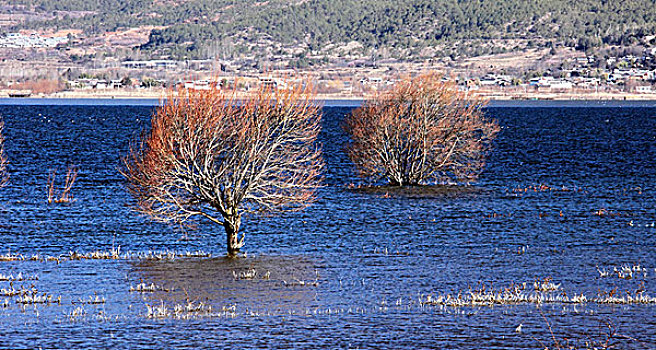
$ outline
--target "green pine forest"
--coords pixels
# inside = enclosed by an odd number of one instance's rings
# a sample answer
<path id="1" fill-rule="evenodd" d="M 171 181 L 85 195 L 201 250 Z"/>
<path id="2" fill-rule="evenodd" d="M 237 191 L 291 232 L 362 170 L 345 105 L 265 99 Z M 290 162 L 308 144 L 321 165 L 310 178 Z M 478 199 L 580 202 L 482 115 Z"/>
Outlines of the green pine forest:
<path id="1" fill-rule="evenodd" d="M 237 53 L 260 55 L 292 48 L 303 49 L 302 55 L 328 54 L 334 49 L 355 41 L 363 55 L 374 49 L 388 51 L 390 56 L 419 58 L 428 54 L 435 56 L 459 55 L 474 56 L 535 47 L 565 46 L 587 51 L 606 46 L 654 45 L 656 30 L 656 0 L 580 0 L 576 1 L 556 0 L 258 0 L 150 0 L 10 0 L 38 13 L 54 14 L 47 19 L 27 21 L 12 29 L 77 28 L 89 35 L 145 25 L 161 26 L 165 28 L 152 31 L 149 41 L 139 49 L 155 56 L 199 58 Z M 67 14 L 87 10 L 74 16 Z"/>

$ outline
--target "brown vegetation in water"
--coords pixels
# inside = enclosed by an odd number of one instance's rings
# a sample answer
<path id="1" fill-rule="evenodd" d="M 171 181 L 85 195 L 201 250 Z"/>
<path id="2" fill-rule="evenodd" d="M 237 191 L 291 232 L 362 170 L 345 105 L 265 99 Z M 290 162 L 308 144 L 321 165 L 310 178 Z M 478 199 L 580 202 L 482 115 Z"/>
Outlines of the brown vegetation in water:
<path id="1" fill-rule="evenodd" d="M 350 184 L 346 187 L 351 191 L 358 193 L 373 195 L 383 198 L 433 198 L 456 197 L 471 194 L 480 193 L 482 189 L 474 186 L 444 185 L 427 185 L 409 186 L 387 185 L 360 185 Z"/>
<path id="2" fill-rule="evenodd" d="M 75 166 L 68 166 L 67 172 L 63 188 L 61 191 L 57 191 L 55 182 L 56 178 L 56 170 L 53 170 L 49 176 L 48 184 L 47 189 L 48 196 L 47 200 L 49 204 L 56 203 L 69 203 L 75 201 L 71 193 L 71 190 L 77 178 L 78 170 Z"/>
<path id="3" fill-rule="evenodd" d="M 3 134 L 4 124 L 3 120 L 0 117 L 0 188 L 5 187 L 8 182 L 8 176 L 6 167 L 7 163 L 7 158 L 4 151 L 4 138 Z"/>
<path id="4" fill-rule="evenodd" d="M 434 184 L 475 179 L 483 168 L 486 154 L 499 129 L 498 123 L 483 117 L 484 101 L 457 90 L 457 86 L 451 82 L 444 82 L 438 74 L 429 73 L 403 80 L 389 91 L 366 102 L 364 106 L 354 111 L 346 120 L 344 128 L 351 138 L 346 150 L 361 177 L 374 183 L 384 182 L 394 186 Z"/>
<path id="5" fill-rule="evenodd" d="M 598 323 L 597 334 L 573 334 L 567 335 L 560 329 L 555 329 L 555 323 L 549 320 L 542 310 L 543 309 L 539 309 L 541 315 L 547 327 L 549 339 L 544 341 L 533 335 L 527 335 L 540 344 L 541 349 L 555 349 L 559 350 L 566 349 L 589 349 L 602 350 L 623 348 L 623 341 L 644 347 L 648 345 L 635 338 L 619 333 L 619 328 L 608 319 Z M 522 325 L 520 324 L 514 332 L 522 334 Z M 545 333 L 544 330 L 537 330 L 541 333 Z"/>
<path id="6" fill-rule="evenodd" d="M 193 219 L 202 218 L 223 226 L 227 235 L 227 249 L 229 254 L 235 254 L 244 245 L 244 234 L 238 239 L 242 214 L 264 214 L 305 208 L 315 200 L 315 191 L 320 184 L 323 162 L 320 149 L 316 142 L 320 127 L 320 108 L 313 103 L 314 94 L 310 87 L 295 86 L 287 90 L 260 89 L 240 101 L 236 101 L 235 94 L 217 89 L 201 91 L 178 90 L 178 95 L 170 94 L 165 104 L 157 109 L 151 120 L 151 129 L 142 135 L 140 141 L 132 146 L 128 155 L 123 160 L 122 174 L 126 177 L 129 191 L 136 200 L 136 210 L 160 221 L 189 225 Z"/>

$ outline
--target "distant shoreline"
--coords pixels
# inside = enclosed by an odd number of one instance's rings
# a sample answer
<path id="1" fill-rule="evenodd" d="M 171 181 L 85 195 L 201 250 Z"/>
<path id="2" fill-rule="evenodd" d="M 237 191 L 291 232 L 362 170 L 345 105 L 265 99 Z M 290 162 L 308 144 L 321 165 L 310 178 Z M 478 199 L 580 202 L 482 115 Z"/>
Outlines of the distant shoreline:
<path id="1" fill-rule="evenodd" d="M 128 106 L 155 107 L 160 105 L 160 100 L 155 98 L 95 98 L 91 97 L 83 98 L 48 98 L 44 97 L 32 98 L 4 98 L 0 97 L 0 106 Z M 531 100 L 527 99 L 523 100 L 491 100 L 486 107 L 495 108 L 503 107 L 522 108 L 548 108 L 552 107 L 561 108 L 565 108 L 569 107 L 576 108 L 585 107 L 583 108 L 626 107 L 624 108 L 637 107 L 656 108 L 656 99 L 646 100 L 604 100 L 596 99 L 586 100 L 580 99 L 564 100 Z M 329 107 L 356 108 L 362 105 L 364 100 L 360 99 L 319 99 L 320 106 Z"/>
<path id="2" fill-rule="evenodd" d="M 73 100 L 90 102 L 96 100 L 108 101 L 112 100 L 121 101 L 133 101 L 137 104 L 156 104 L 166 97 L 166 90 L 158 89 L 152 90 L 119 91 L 112 90 L 92 91 L 67 91 L 48 94 L 33 94 L 28 97 L 9 97 L 6 91 L 0 90 L 0 104 L 22 104 L 21 100 L 39 101 L 56 100 Z M 550 92 L 538 93 L 507 93 L 500 91 L 484 91 L 476 90 L 471 92 L 492 102 L 504 103 L 514 101 L 520 102 L 533 101 L 556 101 L 560 102 L 575 101 L 656 101 L 656 93 L 625 93 L 619 92 L 613 93 L 609 92 L 597 93 Z M 319 94 L 316 100 L 327 103 L 342 102 L 349 106 L 360 105 L 368 96 L 352 96 L 340 94 Z"/>

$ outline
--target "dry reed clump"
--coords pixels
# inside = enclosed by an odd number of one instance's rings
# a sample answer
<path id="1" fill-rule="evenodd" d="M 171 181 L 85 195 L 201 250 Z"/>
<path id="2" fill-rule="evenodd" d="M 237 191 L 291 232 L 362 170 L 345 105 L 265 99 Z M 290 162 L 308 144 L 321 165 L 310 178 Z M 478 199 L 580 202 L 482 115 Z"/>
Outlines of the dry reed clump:
<path id="1" fill-rule="evenodd" d="M 180 319 L 207 318 L 229 317 L 233 318 L 237 316 L 236 311 L 236 305 L 224 306 L 219 310 L 214 310 L 211 305 L 206 304 L 202 302 L 195 303 L 195 302 L 188 301 L 184 304 L 175 304 L 172 308 L 168 306 L 161 300 L 159 305 L 154 305 L 146 304 L 146 318 L 155 319 L 163 319 L 167 318 Z"/>
<path id="2" fill-rule="evenodd" d="M 207 305 L 202 302 L 196 304 L 192 302 L 188 302 L 185 304 L 176 304 L 173 309 L 173 314 L 178 318 L 183 318 L 193 316 L 208 316 L 212 315 L 212 309 L 211 305 Z"/>
<path id="3" fill-rule="evenodd" d="M 292 280 L 290 281 L 282 280 L 282 282 L 283 286 L 288 287 L 318 287 L 320 283 L 319 282 L 319 274 L 318 270 L 315 270 L 315 280 L 299 280 L 299 279 L 292 276 Z"/>
<path id="4" fill-rule="evenodd" d="M 149 318 L 165 318 L 169 316 L 168 307 L 163 303 L 165 302 L 161 301 L 160 305 L 152 305 L 146 304 L 147 312 L 146 317 Z"/>
<path id="5" fill-rule="evenodd" d="M 251 268 L 246 271 L 243 271 L 238 273 L 234 271 L 232 271 L 232 272 L 234 279 L 244 279 L 249 280 L 253 279 L 257 276 L 257 272 L 256 270 Z"/>
<path id="6" fill-rule="evenodd" d="M 640 278 L 648 278 L 648 269 L 639 265 L 637 265 L 623 265 L 618 268 L 614 266 L 612 271 L 602 268 L 596 267 L 598 273 L 600 278 L 609 277 L 616 277 L 620 279 L 628 280 Z"/>
<path id="7" fill-rule="evenodd" d="M 537 337 L 529 334 L 528 336 L 538 343 L 542 349 L 568 349 L 572 350 L 579 349 L 587 349 L 602 350 L 622 348 L 618 342 L 621 339 L 630 341 L 636 343 L 641 343 L 638 339 L 618 333 L 618 328 L 610 320 L 600 323 L 598 331 L 596 335 L 587 333 L 568 336 L 559 334 L 558 330 L 553 322 L 550 321 L 540 308 L 540 313 L 546 324 L 550 338 L 544 341 Z M 522 334 L 522 323 L 514 331 L 519 334 Z M 539 334 L 545 334 L 543 330 L 539 330 Z M 644 347 L 648 344 L 640 344 Z"/>
<path id="8" fill-rule="evenodd" d="M 397 249 L 393 250 L 392 248 L 384 247 L 374 247 L 373 251 L 369 250 L 367 250 L 367 248 L 363 246 L 362 249 L 362 253 L 366 255 L 370 255 L 393 256 L 411 256 L 410 252 Z"/>
<path id="9" fill-rule="evenodd" d="M 20 261 L 25 260 L 24 256 L 20 254 L 13 254 L 10 252 L 7 253 L 3 255 L 0 255 L 0 261 L 6 261 L 4 262 L 13 261 Z"/>
<path id="10" fill-rule="evenodd" d="M 633 292 L 627 291 L 623 294 L 615 289 L 608 292 L 600 292 L 595 296 L 590 296 L 575 293 L 570 296 L 565 292 L 543 291 L 555 288 L 560 288 L 560 284 L 556 285 L 549 280 L 545 285 L 545 281 L 534 283 L 534 292 L 526 292 L 526 283 L 520 284 L 513 284 L 507 288 L 500 289 L 484 288 L 453 294 L 439 295 L 435 297 L 431 294 L 419 297 L 419 305 L 426 306 L 467 307 L 504 305 L 512 305 L 533 304 L 537 305 L 546 304 L 602 304 L 633 305 L 637 304 L 650 305 L 656 305 L 656 297 L 652 297 L 643 290 L 637 290 Z"/>
<path id="11" fill-rule="evenodd" d="M 79 299 L 79 303 L 82 304 L 87 304 L 91 305 L 104 304 L 106 303 L 106 299 L 105 297 L 101 297 L 96 294 L 93 295 L 86 298 L 83 298 Z"/>
<path id="12" fill-rule="evenodd" d="M 201 250 L 180 252 L 170 251 L 125 252 L 121 254 L 121 248 L 119 247 L 110 249 L 106 251 L 97 250 L 84 253 L 76 251 L 69 251 L 67 255 L 51 256 L 42 256 L 37 253 L 28 256 L 28 258 L 21 254 L 16 254 L 8 253 L 0 256 L 0 261 L 23 261 L 27 260 L 41 262 L 55 262 L 59 263 L 66 260 L 72 261 L 77 260 L 128 260 L 132 259 L 155 260 L 172 260 L 180 258 L 210 258 L 212 254 Z"/>
<path id="13" fill-rule="evenodd" d="M 295 279 L 295 278 L 289 282 L 284 280 L 283 279 L 282 283 L 284 286 L 289 287 L 318 287 L 319 283 L 318 279 L 313 280 L 315 281 L 309 280 L 310 281 Z"/>
<path id="14" fill-rule="evenodd" d="M 84 259 L 97 260 L 117 260 L 121 258 L 120 253 L 120 245 L 118 248 L 107 251 L 95 251 L 84 254 L 81 254 L 76 251 L 69 251 L 69 260 L 80 260 Z"/>
<path id="15" fill-rule="evenodd" d="M 131 285 L 128 292 L 150 293 L 153 293 L 159 291 L 165 292 L 169 292 L 170 290 L 161 286 L 155 285 L 156 284 L 152 283 L 149 285 L 143 282 L 141 282 L 135 287 Z"/>
<path id="16" fill-rule="evenodd" d="M 46 293 L 39 294 L 35 293 L 31 294 L 27 294 L 23 295 L 16 299 L 16 303 L 25 305 L 34 304 L 61 304 L 61 295 L 55 299 L 53 296 Z"/>
<path id="17" fill-rule="evenodd" d="M 530 185 L 522 187 L 515 187 L 508 191 L 516 194 L 529 193 L 554 192 L 583 192 L 588 193 L 584 188 L 577 187 L 570 188 L 564 185 L 562 186 L 552 186 L 544 184 L 537 184 L 535 185 Z"/>
<path id="18" fill-rule="evenodd" d="M 556 284 L 551 281 L 554 280 L 550 277 L 548 277 L 542 280 L 536 280 L 533 284 L 535 291 L 548 292 L 556 291 L 560 289 L 561 285 L 562 284 Z"/>
<path id="19" fill-rule="evenodd" d="M 90 315 L 84 307 L 84 305 L 76 307 L 65 315 L 69 322 L 74 322 L 84 320 L 95 320 L 101 322 L 112 320 L 112 319 L 116 320 L 120 319 L 118 315 L 113 318 L 109 317 L 104 310 L 97 310 Z"/>
<path id="20" fill-rule="evenodd" d="M 252 280 L 256 278 L 258 274 L 258 272 L 254 269 L 252 268 L 245 271 L 237 272 L 232 270 L 233 278 L 236 280 Z M 270 278 L 270 271 L 266 270 L 268 271 L 260 278 L 263 280 L 269 280 Z"/>
<path id="21" fill-rule="evenodd" d="M 191 252 L 189 251 L 184 252 L 166 251 L 150 251 L 143 253 L 136 253 L 132 254 L 128 253 L 128 259 L 133 258 L 147 260 L 174 260 L 178 258 L 208 258 L 212 257 L 212 254 L 201 250 Z"/>
<path id="22" fill-rule="evenodd" d="M 55 182 L 56 178 L 56 170 L 54 170 L 50 173 L 48 181 L 47 190 L 48 195 L 47 197 L 47 201 L 49 204 L 56 203 L 70 203 L 75 200 L 71 193 L 71 189 L 77 178 L 78 170 L 75 166 L 68 166 L 67 172 L 64 184 L 62 190 L 57 190 Z"/>
<path id="23" fill-rule="evenodd" d="M 21 296 L 29 294 L 35 294 L 39 292 L 37 290 L 33 285 L 29 287 L 22 286 L 24 285 L 19 286 L 19 289 L 15 289 L 13 285 L 13 282 L 10 282 L 10 284 L 9 288 L 4 288 L 0 289 L 0 296 L 7 297 Z"/>
<path id="24" fill-rule="evenodd" d="M 87 313 L 83 306 L 79 306 L 75 308 L 72 311 L 67 314 L 67 318 L 71 321 L 75 321 L 82 317 L 86 316 Z"/>
<path id="25" fill-rule="evenodd" d="M 18 275 L 14 276 L 11 274 L 8 275 L 0 274 L 0 281 L 20 282 L 24 281 L 37 280 L 39 279 L 38 275 L 23 275 L 22 272 L 19 272 Z"/>
<path id="26" fill-rule="evenodd" d="M 61 295 L 56 298 L 52 295 L 47 293 L 38 291 L 34 284 L 28 286 L 24 285 L 17 286 L 18 290 L 14 286 L 14 281 L 21 281 L 36 280 L 39 278 L 35 276 L 22 277 L 21 273 L 19 276 L 15 277 L 5 276 L 5 281 L 9 281 L 9 287 L 0 289 L 0 296 L 7 297 L 4 301 L 2 305 L 5 308 L 9 307 L 10 303 L 10 299 L 23 308 L 27 305 L 31 305 L 42 304 L 47 305 L 56 304 L 61 305 Z"/>
<path id="27" fill-rule="evenodd" d="M 69 252 L 69 260 L 117 260 L 121 259 L 126 260 L 134 259 L 151 260 L 174 260 L 178 258 L 208 258 L 212 256 L 212 254 L 201 250 L 180 252 L 170 251 L 166 251 L 128 252 L 121 254 L 121 248 L 119 245 L 117 248 L 113 248 L 108 251 L 93 251 L 87 253 Z"/>

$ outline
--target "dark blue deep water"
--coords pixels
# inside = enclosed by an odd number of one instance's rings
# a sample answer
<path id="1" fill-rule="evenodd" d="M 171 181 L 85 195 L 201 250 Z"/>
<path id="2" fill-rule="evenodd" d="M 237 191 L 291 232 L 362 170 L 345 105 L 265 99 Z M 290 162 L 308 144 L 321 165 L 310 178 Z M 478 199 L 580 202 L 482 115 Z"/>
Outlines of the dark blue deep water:
<path id="1" fill-rule="evenodd" d="M 0 190 L 0 291 L 30 289 L 62 301 L 48 304 L 20 304 L 18 295 L 0 295 L 0 348 L 364 348 L 387 349 L 419 348 L 480 349 L 586 347 L 586 342 L 605 342 L 611 328 L 611 344 L 623 349 L 656 349 L 656 304 L 550 303 L 461 307 L 421 304 L 428 297 L 466 295 L 470 289 L 500 290 L 525 284 L 532 291 L 534 281 L 548 279 L 559 286 L 558 295 L 656 296 L 656 108 L 632 104 L 604 106 L 581 103 L 538 105 L 524 103 L 488 107 L 487 115 L 498 120 L 502 128 L 482 176 L 468 191 L 431 196 L 386 196 L 349 190 L 347 184 L 358 183 L 343 151 L 345 137 L 339 125 L 351 108 L 324 107 L 322 141 L 328 170 L 317 202 L 306 211 L 274 217 L 244 219 L 247 258 L 224 259 L 224 229 L 204 223 L 192 232 L 154 223 L 130 210 L 131 201 L 117 169 L 133 138 L 147 125 L 153 106 L 101 105 L 0 105 L 0 115 L 4 120 L 10 184 Z M 68 204 L 47 204 L 48 175 L 54 170 L 62 182 L 67 165 L 77 165 L 80 173 L 71 193 L 76 200 Z M 134 257 L 151 251 L 185 253 L 200 250 L 212 254 L 211 258 L 148 259 Z M 121 260 L 70 260 L 70 253 L 106 252 L 120 247 Z M 173 308 L 189 301 L 213 310 L 176 318 Z M 149 317 L 148 307 L 168 307 L 164 317 Z M 130 292 L 141 283 L 157 285 L 156 292 Z M 38 276 L 38 280 L 8 281 L 19 275 Z M 630 278 L 619 276 L 623 268 L 632 270 Z M 105 303 L 89 304 L 88 299 L 105 298 Z M 24 260 L 3 262 L 4 258 L 22 256 Z M 256 278 L 239 278 L 256 270 Z"/>

